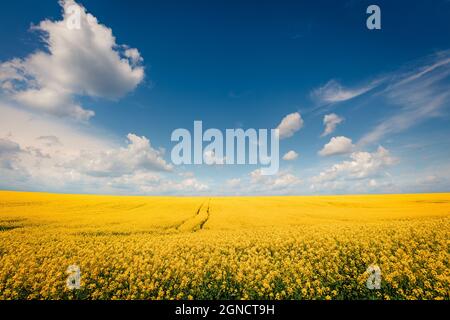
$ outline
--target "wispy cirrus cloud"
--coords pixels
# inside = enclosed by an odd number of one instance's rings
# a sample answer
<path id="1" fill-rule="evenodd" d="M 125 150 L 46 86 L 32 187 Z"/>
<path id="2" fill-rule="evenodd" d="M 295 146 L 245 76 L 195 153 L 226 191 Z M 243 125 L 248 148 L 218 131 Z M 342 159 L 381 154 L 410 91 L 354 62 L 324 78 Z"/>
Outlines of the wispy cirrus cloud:
<path id="1" fill-rule="evenodd" d="M 316 89 L 311 92 L 311 97 L 315 100 L 320 104 L 329 104 L 347 101 L 364 94 L 368 92 L 377 86 L 380 82 L 379 80 L 370 82 L 370 83 L 357 87 L 350 88 L 346 88 L 340 84 L 337 80 L 333 79 L 328 81 L 325 85 Z"/>
<path id="2" fill-rule="evenodd" d="M 417 61 L 392 72 L 381 75 L 372 80 L 351 88 L 345 88 L 337 81 L 333 79 L 329 81 L 323 86 L 312 91 L 311 96 L 318 104 L 314 110 L 320 110 L 325 106 L 329 106 L 341 102 L 349 101 L 364 94 L 365 101 L 371 101 L 383 107 L 392 107 L 389 112 L 390 116 L 383 119 L 360 138 L 356 145 L 361 146 L 378 142 L 386 136 L 404 131 L 425 120 L 443 115 L 442 111 L 450 104 L 450 50 L 444 50 Z M 329 125 L 324 121 L 326 127 L 323 136 L 334 130 L 337 119 L 329 119 Z"/>
<path id="3" fill-rule="evenodd" d="M 450 50 L 438 53 L 418 62 L 415 66 L 409 67 L 409 71 L 401 70 L 391 75 L 388 83 L 384 89 L 377 94 L 377 98 L 383 98 L 382 102 L 386 103 L 395 107 L 396 112 L 391 116 L 382 120 L 358 141 L 358 145 L 362 146 L 380 141 L 383 138 L 388 135 L 398 133 L 426 120 L 435 117 L 443 116 L 443 110 L 450 105 Z"/>

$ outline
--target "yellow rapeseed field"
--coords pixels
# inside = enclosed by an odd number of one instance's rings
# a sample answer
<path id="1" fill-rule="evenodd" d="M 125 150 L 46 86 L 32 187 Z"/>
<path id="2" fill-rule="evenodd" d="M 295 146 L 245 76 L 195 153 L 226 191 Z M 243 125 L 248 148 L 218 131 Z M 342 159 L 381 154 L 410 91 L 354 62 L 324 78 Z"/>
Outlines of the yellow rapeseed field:
<path id="1" fill-rule="evenodd" d="M 282 197 L 150 197 L 63 195 L 0 191 L 0 299 L 450 299 L 449 237 L 450 225 L 450 194 Z M 81 278 L 80 289 L 71 289 L 66 285 L 67 269 L 71 264 L 79 267 Z M 371 273 L 366 269 L 372 265 L 379 266 L 381 273 L 381 289 L 370 289 L 365 285 Z"/>

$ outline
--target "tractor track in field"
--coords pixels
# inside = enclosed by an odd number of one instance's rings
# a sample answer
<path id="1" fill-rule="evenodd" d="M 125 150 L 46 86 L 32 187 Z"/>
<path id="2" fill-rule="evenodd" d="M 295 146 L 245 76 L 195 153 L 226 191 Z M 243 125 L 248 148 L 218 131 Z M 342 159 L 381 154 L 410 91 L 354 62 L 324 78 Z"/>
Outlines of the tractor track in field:
<path id="1" fill-rule="evenodd" d="M 209 220 L 210 216 L 210 200 L 212 199 L 208 199 L 203 202 L 198 208 L 193 216 L 181 222 L 175 229 L 178 231 L 182 231 L 186 228 L 191 231 L 194 232 L 201 230 L 202 230 L 207 221 Z M 206 213 L 206 217 L 201 219 L 201 215 L 202 215 L 204 211 Z M 200 221 L 196 223 L 195 221 L 197 220 L 200 219 Z M 193 224 L 193 226 L 189 227 L 190 224 Z"/>
<path id="2" fill-rule="evenodd" d="M 201 209 L 205 202 L 202 202 L 200 206 L 198 208 L 195 214 L 191 217 L 184 220 L 175 227 L 176 230 L 180 230 L 182 227 L 182 226 L 186 224 L 190 221 L 194 219 L 199 215 Z"/>
<path id="3" fill-rule="evenodd" d="M 209 220 L 210 216 L 210 200 L 212 199 L 208 199 L 208 202 L 206 210 L 206 218 L 199 224 L 199 228 L 200 230 L 204 228 L 203 227 L 208 220 Z"/>

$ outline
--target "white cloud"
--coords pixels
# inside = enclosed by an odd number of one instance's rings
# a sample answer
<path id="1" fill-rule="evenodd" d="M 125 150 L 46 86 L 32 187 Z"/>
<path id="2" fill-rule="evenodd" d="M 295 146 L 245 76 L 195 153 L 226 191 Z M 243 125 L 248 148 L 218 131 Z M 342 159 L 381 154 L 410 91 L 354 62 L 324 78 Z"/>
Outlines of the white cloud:
<path id="1" fill-rule="evenodd" d="M 131 194 L 158 194 L 173 193 L 192 194 L 208 191 L 208 185 L 200 181 L 190 172 L 174 174 L 172 166 L 164 160 L 164 149 L 154 149 L 148 138 L 130 133 L 127 137 L 127 144 L 109 132 L 94 128 L 88 122 L 71 120 L 85 120 L 94 115 L 92 111 L 84 109 L 75 99 L 82 96 L 117 99 L 134 89 L 143 80 L 144 70 L 141 64 L 143 60 L 138 50 L 124 45 L 118 45 L 110 29 L 100 23 L 83 8 L 78 6 L 81 10 L 81 30 L 67 28 L 68 15 L 64 13 L 61 21 L 43 21 L 33 29 L 43 35 L 45 50 L 35 52 L 22 59 L 15 58 L 0 64 L 0 139 L 0 188 L 9 189 L 57 192 Z M 59 2 L 65 8 L 76 4 L 71 0 Z"/>
<path id="2" fill-rule="evenodd" d="M 214 150 L 208 150 L 204 152 L 203 157 L 204 163 L 208 165 L 223 165 L 225 162 L 225 157 L 219 157 L 215 154 Z"/>
<path id="3" fill-rule="evenodd" d="M 335 131 L 337 125 L 344 121 L 344 118 L 343 118 L 339 116 L 334 113 L 332 113 L 324 116 L 323 123 L 325 127 L 324 131 L 321 136 L 325 136 L 330 134 Z"/>
<path id="4" fill-rule="evenodd" d="M 261 169 L 256 169 L 245 175 L 239 178 L 234 178 L 226 180 L 226 183 L 218 188 L 219 192 L 225 194 L 248 195 L 271 195 L 294 194 L 299 193 L 299 188 L 303 182 L 299 177 L 288 171 L 280 171 L 276 174 L 270 176 L 266 175 L 262 175 Z"/>
<path id="5" fill-rule="evenodd" d="M 303 120 L 300 114 L 301 113 L 296 112 L 288 115 L 284 117 L 278 126 L 277 129 L 279 129 L 279 135 L 280 139 L 282 139 L 290 137 L 294 135 L 294 133 L 301 129 L 303 125 Z"/>
<path id="6" fill-rule="evenodd" d="M 416 70 L 411 73 L 408 74 L 397 83 L 396 82 L 395 86 L 403 85 L 410 82 L 414 81 L 432 72 L 436 69 L 441 67 L 445 67 L 446 65 L 450 64 L 450 57 L 448 57 L 450 51 L 444 51 L 446 52 L 442 52 L 438 53 L 436 59 L 429 64 L 426 65 Z"/>
<path id="7" fill-rule="evenodd" d="M 397 159 L 391 156 L 389 151 L 381 146 L 379 146 L 376 152 L 371 153 L 367 152 L 355 152 L 350 155 L 350 160 L 346 160 L 342 162 L 338 163 L 323 171 L 318 175 L 313 177 L 311 180 L 315 188 L 321 185 L 327 185 L 328 182 L 339 183 L 349 180 L 359 179 L 363 179 L 379 175 L 383 169 L 397 163 Z"/>
<path id="8" fill-rule="evenodd" d="M 328 82 L 323 86 L 314 90 L 311 94 L 312 97 L 322 103 L 334 103 L 346 101 L 352 99 L 365 93 L 377 86 L 378 82 L 376 81 L 364 86 L 357 88 L 349 89 L 345 88 L 337 81 L 333 79 Z"/>
<path id="9" fill-rule="evenodd" d="M 439 183 L 442 177 L 441 178 L 434 174 L 433 174 L 422 177 L 421 177 L 417 179 L 417 184 L 422 185 L 430 185 L 434 184 Z"/>
<path id="10" fill-rule="evenodd" d="M 154 149 L 151 145 L 149 140 L 145 137 L 140 137 L 131 133 L 127 135 L 128 143 L 126 148 L 104 150 L 99 152 L 95 151 L 81 151 L 78 157 L 69 161 L 64 165 L 69 168 L 73 168 L 82 173 L 92 176 L 108 176 L 117 177 L 137 171 L 172 171 L 172 165 L 167 164 L 162 157 L 162 152 Z"/>
<path id="11" fill-rule="evenodd" d="M 239 186 L 241 183 L 241 179 L 239 178 L 231 178 L 233 179 L 228 179 L 226 182 L 227 186 L 234 188 L 235 187 Z"/>
<path id="12" fill-rule="evenodd" d="M 22 59 L 16 58 L 0 64 L 0 87 L 5 96 L 31 109 L 59 116 L 66 116 L 80 120 L 86 120 L 93 116 L 94 112 L 83 108 L 76 100 L 76 96 L 101 97 L 111 99 L 117 99 L 134 89 L 144 79 L 144 68 L 140 65 L 142 58 L 137 49 L 121 46 L 117 44 L 111 29 L 99 23 L 95 17 L 86 12 L 85 8 L 70 0 L 59 1 L 63 9 L 63 19 L 58 21 L 45 20 L 32 28 L 42 34 L 42 40 L 46 47 L 46 51 L 40 50 L 35 52 Z M 72 15 L 65 10 L 71 6 L 76 6 L 80 9 L 81 29 L 71 29 L 66 25 Z"/>
<path id="13" fill-rule="evenodd" d="M 147 194 L 175 194 L 179 193 L 184 194 L 194 194 L 201 193 L 209 189 L 208 185 L 199 181 L 199 180 L 194 177 L 187 178 L 180 180 L 172 180 L 158 173 L 142 172 L 125 175 L 109 180 L 108 186 L 114 189 L 124 190 L 128 193 Z"/>
<path id="14" fill-rule="evenodd" d="M 16 143 L 6 138 L 0 138 L 0 155 L 8 154 L 12 153 L 16 153 L 20 151 L 21 150 L 19 145 Z"/>
<path id="15" fill-rule="evenodd" d="M 361 146 L 377 143 L 387 136 L 405 131 L 417 124 L 434 117 L 441 117 L 445 108 L 450 105 L 450 93 L 447 88 L 450 75 L 450 50 L 444 50 L 417 61 L 395 71 L 381 76 L 372 81 L 352 89 L 347 89 L 335 80 L 331 80 L 322 87 L 315 90 L 311 93 L 312 97 L 321 103 L 320 107 L 327 104 L 350 100 L 365 93 L 369 93 L 366 100 L 370 99 L 381 106 L 386 105 L 390 108 L 389 116 L 379 122 L 356 143 Z M 377 91 L 373 93 L 368 92 L 376 87 Z"/>
<path id="16" fill-rule="evenodd" d="M 5 168 L 11 170 L 13 170 L 18 157 L 22 150 L 20 147 L 20 145 L 13 141 L 12 141 L 8 138 L 0 138 L 0 168 Z"/>
<path id="17" fill-rule="evenodd" d="M 139 51 L 135 48 L 129 48 L 124 51 L 124 55 L 131 60 L 132 65 L 138 65 L 138 64 L 143 62 L 143 59 Z"/>
<path id="18" fill-rule="evenodd" d="M 353 145 L 352 140 L 346 137 L 342 136 L 337 136 L 339 137 L 332 137 L 330 141 L 326 144 L 325 145 L 322 150 L 319 151 L 319 155 L 324 156 L 329 156 L 349 153 L 353 151 L 355 146 Z"/>
<path id="19" fill-rule="evenodd" d="M 363 146 L 369 144 L 376 143 L 386 136 L 404 131 L 421 122 L 434 117 L 438 117 L 442 115 L 442 110 L 450 104 L 450 93 L 448 89 L 448 82 L 450 74 L 450 50 L 440 53 L 430 58 L 425 62 L 420 62 L 426 65 L 417 67 L 411 71 L 406 72 L 401 70 L 392 74 L 389 85 L 384 89 L 381 95 L 388 103 L 397 108 L 398 111 L 391 116 L 381 121 L 358 141 L 358 145 Z"/>
<path id="20" fill-rule="evenodd" d="M 249 181 L 241 185 L 245 185 L 245 189 L 241 192 L 257 194 L 286 193 L 290 193 L 295 192 L 295 188 L 302 183 L 301 179 L 289 172 L 285 171 L 281 171 L 276 174 L 271 176 L 263 175 L 261 173 L 261 169 L 256 169 L 249 174 Z"/>
<path id="21" fill-rule="evenodd" d="M 4 137 L 8 136 L 19 144 L 24 148 L 29 147 L 36 147 L 41 149 L 47 153 L 56 154 L 57 146 L 63 151 L 60 156 L 73 156 L 78 154 L 80 150 L 100 150 L 118 147 L 119 143 L 117 138 L 104 131 L 94 128 L 90 125 L 68 121 L 44 114 L 34 114 L 19 107 L 5 103 L 0 100 L 0 137 Z"/>
<path id="22" fill-rule="evenodd" d="M 60 145 L 61 143 L 58 137 L 50 135 L 51 136 L 40 136 L 35 139 L 38 140 L 43 141 L 44 144 L 48 146 Z"/>
<path id="23" fill-rule="evenodd" d="M 201 182 L 195 178 L 188 178 L 190 179 L 186 179 L 179 182 L 171 182 L 169 185 L 169 190 L 183 191 L 184 193 L 188 193 L 194 191 L 205 191 L 209 189 L 208 185 Z"/>
<path id="24" fill-rule="evenodd" d="M 45 156 L 39 155 L 39 146 L 33 147 L 25 147 L 7 138 L 0 138 L 0 174 L 3 178 L 0 182 L 0 187 L 10 189 L 67 192 L 79 192 L 81 187 L 82 192 L 124 194 L 194 194 L 201 193 L 209 189 L 208 185 L 200 181 L 191 174 L 180 179 L 180 175 L 173 175 L 166 170 L 172 169 L 149 144 L 147 139 L 130 134 L 128 147 L 108 150 L 87 152 L 82 150 L 77 157 L 67 157 L 64 153 L 64 146 L 58 146 L 56 151 Z"/>
<path id="25" fill-rule="evenodd" d="M 129 134 L 127 145 L 123 146 L 120 139 L 86 125 L 62 121 L 54 121 L 54 118 L 42 114 L 36 115 L 24 110 L 8 106 L 0 102 L 0 174 L 0 188 L 26 190 L 60 192 L 76 192 L 127 194 L 170 194 L 174 193 L 189 194 L 202 193 L 210 188 L 207 184 L 199 180 L 190 172 L 180 172 L 175 175 L 171 165 L 165 162 L 162 151 L 153 147 L 147 138 Z"/>
<path id="26" fill-rule="evenodd" d="M 298 185 L 302 183 L 301 179 L 292 174 L 286 173 L 285 173 L 276 177 L 269 185 L 271 184 L 274 188 L 279 188 L 290 187 Z"/>
<path id="27" fill-rule="evenodd" d="M 190 178 L 194 177 L 194 173 L 189 171 L 185 171 L 187 172 L 180 172 L 179 175 L 186 178 Z"/>
<path id="28" fill-rule="evenodd" d="M 298 158 L 298 153 L 292 150 L 289 151 L 281 158 L 286 161 L 290 161 L 294 160 Z"/>

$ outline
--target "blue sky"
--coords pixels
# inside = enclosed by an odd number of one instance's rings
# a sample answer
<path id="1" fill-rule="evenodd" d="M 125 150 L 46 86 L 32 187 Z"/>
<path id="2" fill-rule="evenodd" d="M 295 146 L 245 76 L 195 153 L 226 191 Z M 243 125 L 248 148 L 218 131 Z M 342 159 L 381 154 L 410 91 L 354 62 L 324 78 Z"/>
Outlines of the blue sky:
<path id="1" fill-rule="evenodd" d="M 3 4 L 1 13 L 0 90 L 0 187 L 4 189 L 88 193 L 152 194 L 313 194 L 431 192 L 450 191 L 449 139 L 450 69 L 450 1 L 380 1 L 382 30 L 367 30 L 366 25 L 368 1 L 125 1 L 79 1 L 85 20 L 87 12 L 97 19 L 93 24 L 83 24 L 79 34 L 64 27 L 63 8 L 77 3 L 46 1 Z M 280 141 L 280 158 L 290 151 L 298 156 L 291 160 L 280 160 L 280 171 L 276 176 L 266 177 L 259 175 L 258 166 L 173 166 L 170 161 L 171 133 L 176 128 L 192 129 L 194 120 L 202 120 L 205 128 L 277 128 L 285 117 L 294 114 L 301 116 L 301 126 L 293 136 Z M 338 122 L 324 135 L 326 115 Z"/>

